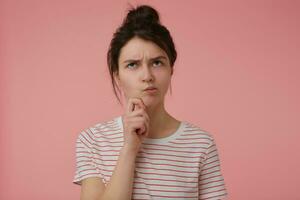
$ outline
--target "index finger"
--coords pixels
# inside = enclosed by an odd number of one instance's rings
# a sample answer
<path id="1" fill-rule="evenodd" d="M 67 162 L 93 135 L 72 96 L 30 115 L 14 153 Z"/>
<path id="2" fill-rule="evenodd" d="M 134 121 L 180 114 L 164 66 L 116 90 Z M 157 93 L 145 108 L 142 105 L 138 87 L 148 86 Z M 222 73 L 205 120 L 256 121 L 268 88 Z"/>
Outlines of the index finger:
<path id="1" fill-rule="evenodd" d="M 145 109 L 146 107 L 144 103 L 141 98 L 136 98 L 132 97 L 134 98 L 129 98 L 127 105 L 126 113 L 127 112 L 133 112 L 134 110 L 135 105 L 139 105 L 140 107 Z"/>

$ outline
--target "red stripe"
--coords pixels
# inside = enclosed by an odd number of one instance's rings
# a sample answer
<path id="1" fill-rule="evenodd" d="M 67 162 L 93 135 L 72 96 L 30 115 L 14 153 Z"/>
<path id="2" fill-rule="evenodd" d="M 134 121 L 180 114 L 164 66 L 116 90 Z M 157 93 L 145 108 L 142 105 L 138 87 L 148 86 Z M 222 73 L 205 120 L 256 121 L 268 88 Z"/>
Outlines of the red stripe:
<path id="1" fill-rule="evenodd" d="M 205 168 L 206 165 L 211 164 L 215 162 L 219 162 L 218 158 L 217 160 L 215 160 L 210 162 L 206 162 L 202 165 L 202 169 Z M 216 155 L 214 156 L 206 159 L 209 160 L 207 159 L 211 159 L 218 156 Z"/>
<path id="2" fill-rule="evenodd" d="M 93 156 L 81 155 L 76 157 L 79 158 L 84 158 L 91 159 L 92 157 Z"/>
<path id="3" fill-rule="evenodd" d="M 157 190 L 146 188 L 133 187 L 133 189 L 138 189 L 136 190 L 141 189 L 145 189 L 151 192 L 151 191 L 156 192 L 173 192 L 171 193 L 177 192 L 192 193 L 198 193 L 198 189 L 197 191 L 193 191 L 181 190 L 183 191 L 178 190 L 174 191 L 175 190 Z M 187 187 L 185 188 L 189 189 L 191 188 Z"/>
<path id="4" fill-rule="evenodd" d="M 148 143 L 150 144 L 146 143 L 143 143 L 143 145 L 150 145 L 148 146 L 152 145 L 156 147 L 165 147 L 178 149 L 179 148 L 186 148 L 184 149 L 189 148 L 196 148 L 192 146 L 191 147 L 177 146 L 164 145 L 160 144 L 152 144 Z M 195 147 L 200 148 L 207 149 L 207 147 L 201 147 L 197 146 Z M 143 148 L 147 149 L 144 147 L 143 147 Z M 162 149 L 157 149 L 160 150 Z"/>
<path id="5" fill-rule="evenodd" d="M 117 165 L 115 164 L 110 164 L 112 165 L 101 163 L 97 163 L 96 161 L 96 164 L 100 166 L 111 167 L 115 167 Z"/>
<path id="6" fill-rule="evenodd" d="M 180 141 L 185 140 L 190 140 L 203 139 L 208 139 L 206 138 L 201 137 L 199 138 L 200 137 L 193 138 L 189 138 L 183 137 L 185 138 L 176 138 L 176 140 L 182 140 Z"/>
<path id="7" fill-rule="evenodd" d="M 219 195 L 218 195 L 205 198 L 200 198 L 203 200 L 209 199 L 217 197 L 222 197 L 226 196 L 227 193 Z M 225 192 L 226 192 L 226 191 L 225 190 Z"/>
<path id="8" fill-rule="evenodd" d="M 189 132 L 192 131 L 190 132 L 195 131 L 200 131 L 200 129 L 198 128 L 190 127 L 186 127 L 184 131 L 185 132 Z"/>
<path id="9" fill-rule="evenodd" d="M 79 169 L 86 166 L 92 166 L 90 164 L 86 164 L 80 165 L 78 164 L 77 166 Z"/>
<path id="10" fill-rule="evenodd" d="M 159 155 L 166 156 L 170 156 L 174 157 L 172 156 L 176 157 L 189 158 L 195 158 L 199 159 L 199 157 L 202 158 L 200 154 L 200 157 L 199 155 L 195 156 L 184 156 L 174 155 L 166 154 L 152 153 L 141 151 L 143 153 L 149 155 Z M 201 153 L 206 153 L 204 152 L 198 152 Z M 149 158 L 151 158 L 150 156 Z"/>
<path id="11" fill-rule="evenodd" d="M 105 145 L 101 146 L 99 144 L 95 144 L 95 146 L 100 148 L 109 147 L 114 148 L 112 147 L 117 147 L 122 148 L 123 146 L 122 145 L 120 146 Z M 100 150 L 96 148 L 99 152 Z"/>
<path id="12" fill-rule="evenodd" d="M 139 178 L 152 181 L 152 180 L 165 181 L 174 182 L 174 180 L 163 179 L 153 178 L 149 178 L 137 176 Z M 186 181 L 176 180 L 176 182 L 187 183 L 197 183 L 197 181 Z"/>
<path id="13" fill-rule="evenodd" d="M 104 138 L 109 140 L 112 139 L 117 139 L 125 137 L 123 135 L 116 137 L 111 137 L 111 138 L 106 136 L 102 134 L 101 136 L 95 135 L 95 138 Z"/>
<path id="14" fill-rule="evenodd" d="M 164 164 L 155 163 L 149 162 L 142 162 L 138 161 L 135 163 L 142 164 L 147 164 L 158 165 L 162 166 L 160 165 L 167 166 L 172 166 L 180 168 L 194 168 L 198 169 L 198 166 L 187 166 L 173 165 L 164 163 Z"/>
<path id="15" fill-rule="evenodd" d="M 192 154 L 195 153 L 199 153 L 196 151 L 197 152 L 189 151 L 180 151 L 172 150 L 162 149 L 150 148 L 146 148 L 144 147 L 143 149 L 153 150 L 166 151 L 171 152 L 186 153 Z M 143 152 L 142 150 L 141 152 Z"/>
<path id="16" fill-rule="evenodd" d="M 152 158 L 141 156 L 137 156 L 137 158 L 143 158 L 141 159 L 145 158 L 143 159 L 155 160 L 170 161 L 174 162 L 189 163 L 199 163 L 199 161 L 190 161 L 182 160 L 184 161 L 178 160 L 166 159 L 160 158 L 162 159 L 156 158 L 150 157 Z"/>
<path id="17" fill-rule="evenodd" d="M 96 156 L 94 157 L 96 158 L 98 157 L 95 157 L 98 156 L 101 158 L 101 157 L 105 157 L 106 155 L 106 157 L 113 156 L 117 156 L 118 158 L 119 154 L 119 151 L 115 151 L 116 154 L 112 155 L 101 154 L 97 152 L 94 153 L 94 152 L 91 154 L 96 155 Z M 102 151 L 102 153 L 103 153 L 103 152 Z"/>
<path id="18" fill-rule="evenodd" d="M 98 173 L 89 173 L 84 175 L 78 176 L 78 178 L 76 179 L 81 180 L 85 177 L 91 175 L 102 175 Z"/>
<path id="19" fill-rule="evenodd" d="M 210 189 L 222 186 L 224 186 L 224 183 L 223 182 L 219 182 L 222 184 L 218 185 L 217 185 L 205 188 L 201 187 L 201 191 L 202 190 Z"/>
<path id="20" fill-rule="evenodd" d="M 104 134 L 103 132 L 105 131 L 97 132 L 97 136 L 95 137 L 100 138 L 102 137 L 111 138 L 107 136 L 124 135 L 121 133 L 124 133 L 120 131 L 122 130 L 115 130 L 120 132 L 109 133 L 111 132 L 107 131 L 105 132 L 109 134 Z M 99 135 L 101 136 L 98 136 Z"/>
<path id="21" fill-rule="evenodd" d="M 77 172 L 82 173 L 88 171 L 93 171 L 97 169 L 95 168 L 92 168 L 88 169 L 83 169 Z M 96 174 L 98 174 L 97 172 Z"/>
<path id="22" fill-rule="evenodd" d="M 184 178 L 191 178 L 195 179 L 195 176 L 190 177 L 186 176 L 182 176 L 173 174 L 166 174 L 152 173 L 138 171 L 137 173 L 149 175 L 152 175 L 165 176 L 177 177 Z"/>
<path id="23" fill-rule="evenodd" d="M 110 135 L 120 134 L 121 133 L 121 129 L 119 128 L 115 129 L 101 130 L 100 134 L 101 133 L 109 133 L 111 134 L 106 134 L 104 135 L 108 135 L 112 136 Z M 116 133 L 110 133 L 115 131 L 120 131 Z"/>
<path id="24" fill-rule="evenodd" d="M 94 133 L 92 132 L 90 128 L 87 128 L 89 129 L 85 129 L 87 130 L 85 131 L 88 136 L 94 141 L 96 141 L 92 138 L 94 138 Z"/>
<path id="25" fill-rule="evenodd" d="M 217 177 L 221 177 L 222 179 L 222 175 L 220 173 L 219 175 L 213 176 L 206 178 L 201 178 L 201 175 L 200 178 L 200 182 L 203 182 L 204 180 L 211 179 Z"/>
<path id="26" fill-rule="evenodd" d="M 91 145 L 87 145 L 86 143 L 81 140 L 80 139 L 81 143 L 82 143 L 87 147 L 92 146 L 92 145 L 89 140 L 87 140 L 85 136 L 82 134 L 82 136 L 86 141 L 86 142 L 90 144 Z"/>
<path id="27" fill-rule="evenodd" d="M 213 166 L 209 168 L 203 169 L 202 168 L 202 172 L 213 168 L 216 167 L 220 167 L 219 163 L 218 165 Z"/>
<path id="28" fill-rule="evenodd" d="M 101 150 L 101 152 L 115 152 L 119 153 L 120 151 L 121 150 L 110 149 L 108 150 Z M 123 148 L 119 146 L 120 149 Z M 99 151 L 98 148 L 97 150 Z"/>
<path id="29" fill-rule="evenodd" d="M 189 144 L 187 145 L 196 144 L 210 144 L 206 142 L 188 142 L 190 143 L 178 142 L 170 141 L 170 143 L 179 145 L 184 144 Z"/>
<path id="30" fill-rule="evenodd" d="M 200 184 L 199 182 L 199 187 L 205 185 L 217 182 L 224 182 L 224 181 L 223 177 L 222 179 L 208 182 L 206 183 L 205 183 Z"/>
<path id="31" fill-rule="evenodd" d="M 186 198 L 184 199 L 189 198 L 197 198 L 197 196 L 170 196 L 156 195 L 150 195 L 151 197 L 156 197 L 171 198 Z M 150 194 L 144 193 L 135 193 L 135 192 L 132 194 L 139 195 L 145 195 L 150 196 L 148 195 Z"/>
<path id="32" fill-rule="evenodd" d="M 226 191 L 225 190 L 223 187 L 222 189 L 218 190 L 205 193 L 200 193 L 201 195 L 205 195 L 218 192 L 222 191 Z M 211 197 L 210 196 L 210 198 L 211 198 Z"/>
<path id="33" fill-rule="evenodd" d="M 108 140 L 104 141 L 99 141 L 97 142 L 105 143 L 109 143 L 113 144 L 118 143 L 123 143 L 124 141 L 125 140 L 119 141 L 111 141 Z M 98 146 L 97 144 L 96 146 Z"/>
<path id="34" fill-rule="evenodd" d="M 183 186 L 185 189 L 186 185 L 172 185 L 158 184 L 154 184 L 148 183 L 137 181 L 135 179 L 134 183 L 139 184 L 144 184 L 154 186 L 163 187 L 167 186 L 165 187 L 172 187 L 176 188 L 178 187 L 182 188 Z M 198 189 L 197 183 L 197 181 L 195 185 L 197 186 L 192 187 L 188 187 L 194 189 L 196 189 L 194 188 Z"/>
<path id="35" fill-rule="evenodd" d="M 147 167 L 135 167 L 138 169 L 144 169 L 149 170 L 147 169 L 152 170 L 160 170 L 165 171 L 163 170 L 167 171 L 171 171 L 183 173 L 193 173 L 196 174 L 194 173 L 198 174 L 198 171 L 193 171 L 195 172 L 191 171 L 185 171 L 170 169 L 165 169 L 161 168 L 157 169 L 159 168 Z"/>
<path id="36" fill-rule="evenodd" d="M 88 151 L 84 149 L 85 150 L 80 150 L 76 151 L 77 154 L 84 153 L 85 154 L 89 154 L 89 151 Z"/>
<path id="37" fill-rule="evenodd" d="M 188 134 L 189 131 L 184 131 L 182 132 L 186 132 L 180 136 L 186 137 L 191 136 L 196 136 L 194 135 L 198 136 L 203 135 L 203 136 L 207 136 L 207 134 L 199 133 L 201 132 Z M 205 139 L 209 139 L 210 137 L 209 138 L 205 137 Z"/>
<path id="38" fill-rule="evenodd" d="M 204 174 L 201 173 L 201 176 L 203 176 L 215 173 L 216 172 L 220 172 L 220 170 L 218 168 L 217 170 Z"/>

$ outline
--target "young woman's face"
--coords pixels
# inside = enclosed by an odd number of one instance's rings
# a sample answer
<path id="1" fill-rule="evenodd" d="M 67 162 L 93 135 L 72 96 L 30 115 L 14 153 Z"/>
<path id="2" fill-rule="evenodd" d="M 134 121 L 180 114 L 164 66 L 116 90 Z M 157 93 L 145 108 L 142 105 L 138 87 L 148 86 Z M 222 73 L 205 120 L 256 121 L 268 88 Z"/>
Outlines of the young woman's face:
<path id="1" fill-rule="evenodd" d="M 171 73 L 172 71 L 168 57 L 164 50 L 163 50 L 153 42 L 144 40 L 138 37 L 134 37 L 125 44 L 122 48 L 120 54 L 118 63 L 119 65 L 119 73 L 116 77 L 117 84 L 123 92 L 126 100 L 133 97 L 142 99 L 146 106 L 152 106 L 156 104 L 164 102 L 164 97 L 168 90 L 171 79 Z M 145 89 L 150 86 L 157 88 L 157 90 L 153 91 L 145 91 Z"/>

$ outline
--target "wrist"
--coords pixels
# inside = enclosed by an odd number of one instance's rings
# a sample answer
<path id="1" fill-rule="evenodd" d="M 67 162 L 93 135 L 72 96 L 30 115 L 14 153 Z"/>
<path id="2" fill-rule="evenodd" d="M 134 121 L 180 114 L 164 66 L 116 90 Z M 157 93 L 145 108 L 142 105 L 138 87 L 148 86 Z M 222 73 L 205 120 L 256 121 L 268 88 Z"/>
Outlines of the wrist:
<path id="1" fill-rule="evenodd" d="M 132 147 L 127 144 L 124 144 L 124 145 L 121 150 L 122 153 L 128 156 L 136 157 L 138 150 L 138 148 L 136 147 Z"/>

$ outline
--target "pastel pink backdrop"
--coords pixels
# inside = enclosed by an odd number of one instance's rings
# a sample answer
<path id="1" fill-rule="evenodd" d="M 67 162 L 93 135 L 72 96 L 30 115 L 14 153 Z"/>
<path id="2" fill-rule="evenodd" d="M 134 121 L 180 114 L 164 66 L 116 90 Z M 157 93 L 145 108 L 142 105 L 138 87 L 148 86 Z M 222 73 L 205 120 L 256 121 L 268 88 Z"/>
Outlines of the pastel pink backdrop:
<path id="1" fill-rule="evenodd" d="M 157 1 L 130 1 L 133 5 L 147 3 L 157 8 L 161 14 L 161 21 L 171 30 L 178 52 L 178 58 L 172 83 L 172 97 L 168 93 L 166 101 L 167 110 L 177 118 L 193 122 L 214 135 L 219 151 L 222 171 L 231 200 L 293 200 L 300 199 L 299 188 L 300 180 L 299 137 L 300 99 L 299 89 L 300 11 L 299 1 L 177 1 Z M 33 199 L 54 200 L 79 199 L 80 186 L 71 184 L 75 171 L 75 139 L 82 129 L 121 114 L 124 110 L 117 102 L 113 94 L 106 63 L 106 52 L 113 33 L 126 13 L 127 1 L 66 1 L 2 0 L 0 8 L 1 96 L 1 131 L 0 150 L 1 154 L 0 175 L 0 199 L 6 200 Z"/>

